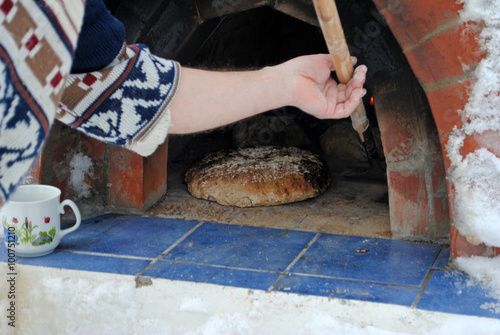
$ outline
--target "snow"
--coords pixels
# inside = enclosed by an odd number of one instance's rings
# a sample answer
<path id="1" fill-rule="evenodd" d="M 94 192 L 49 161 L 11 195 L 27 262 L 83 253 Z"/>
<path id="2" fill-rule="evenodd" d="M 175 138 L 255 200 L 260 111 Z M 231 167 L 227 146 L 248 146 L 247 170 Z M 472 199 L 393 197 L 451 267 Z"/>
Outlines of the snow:
<path id="1" fill-rule="evenodd" d="M 410 332 L 403 332 L 387 330 L 372 326 L 361 327 L 346 323 L 342 323 L 328 315 L 318 315 L 311 320 L 304 328 L 298 331 L 297 335 L 319 335 L 342 334 L 365 335 L 406 335 Z M 498 330 L 499 330 L 497 320 L 490 320 L 485 319 L 480 322 L 468 320 L 457 316 L 456 318 L 452 318 L 443 322 L 432 329 L 419 331 L 411 334 L 428 335 L 440 335 L 444 334 L 463 335 L 467 335 L 471 334 L 478 335 L 489 335 Z"/>
<path id="2" fill-rule="evenodd" d="M 454 222 L 455 225 L 463 235 L 467 237 L 468 241 L 474 244 L 479 244 L 483 241 L 486 245 L 493 246 L 500 246 L 500 188 L 497 183 L 500 181 L 500 159 L 486 149 L 483 148 L 467 155 L 455 168 L 451 173 L 451 177 L 454 182 L 457 195 L 455 201 L 456 216 Z"/>
<path id="3" fill-rule="evenodd" d="M 341 321 L 339 319 L 327 314 L 319 314 L 312 317 L 310 321 L 297 330 L 296 335 L 322 335 L 341 334 L 364 335 L 406 335 L 410 334 L 427 335 L 441 335 L 445 334 L 462 335 L 490 335 L 496 332 L 500 332 L 500 327 L 498 320 L 490 319 L 472 320 L 459 316 L 453 317 L 438 324 L 428 330 L 423 330 L 414 332 L 389 330 L 376 326 L 367 325 L 363 326 Z M 209 318 L 206 323 L 200 326 L 196 330 L 186 332 L 185 335 L 253 335 L 258 334 L 252 326 L 249 318 L 241 313 L 218 313 Z"/>
<path id="4" fill-rule="evenodd" d="M 81 153 L 76 153 L 73 157 L 70 163 L 70 171 L 71 175 L 70 180 L 70 185 L 78 196 L 79 198 L 86 197 L 90 197 L 91 186 L 85 182 L 85 175 L 93 176 L 93 162 L 91 158 Z"/>
<path id="5" fill-rule="evenodd" d="M 186 335 L 240 335 L 254 334 L 250 325 L 247 317 L 241 313 L 220 313 L 210 318 L 204 325 L 200 326 L 197 330 L 188 332 L 187 331 Z"/>
<path id="6" fill-rule="evenodd" d="M 451 161 L 450 179 L 455 186 L 454 213 L 455 211 L 454 223 L 459 232 L 467 238 L 472 244 L 478 244 L 482 242 L 491 247 L 500 247 L 500 158 L 485 148 L 481 148 L 464 156 L 461 155 L 460 150 L 467 135 L 476 134 L 482 134 L 488 131 L 500 131 L 500 97 L 499 93 L 500 83 L 500 35 L 500 0 L 458 0 L 465 5 L 460 14 L 463 21 L 475 21 L 485 25 L 479 37 L 479 43 L 487 52 L 486 56 L 477 67 L 475 74 L 477 78 L 471 89 L 469 100 L 461 114 L 464 126 L 460 129 L 454 128 L 447 144 L 448 155 Z"/>
<path id="7" fill-rule="evenodd" d="M 500 334 L 500 320 L 496 319 L 434 312 L 396 305 L 362 301 L 335 299 L 325 297 L 262 291 L 200 283 L 155 278 L 150 285 L 137 288 L 134 276 L 121 275 L 33 266 L 20 264 L 17 268 L 19 289 L 15 304 L 22 309 L 15 330 L 0 321 L 0 334 L 39 334 L 41 329 L 50 334 L 176 334 L 205 335 L 246 334 L 250 335 L 289 334 L 327 335 L 334 334 L 373 335 L 400 335 L 404 334 L 437 335 L 447 334 L 460 335 Z M 0 292 L 6 292 L 8 283 L 4 279 L 0 284 Z"/>
<path id="8" fill-rule="evenodd" d="M 477 134 L 500 130 L 500 61 L 500 10 L 500 0 L 457 0 L 465 6 L 460 14 L 463 21 L 474 21 L 485 25 L 479 36 L 479 43 L 487 52 L 486 56 L 480 63 L 475 71 L 476 81 L 471 89 L 469 100 L 461 114 L 464 125 L 462 129 L 455 128 L 449 138 L 447 149 L 451 164 L 450 179 L 455 186 L 454 203 L 454 224 L 461 234 L 474 244 L 484 243 L 491 247 L 500 247 L 500 158 L 485 148 L 480 148 L 464 156 L 460 155 L 460 150 L 463 146 L 466 135 Z M 467 273 L 476 281 L 490 288 L 492 297 L 500 301 L 500 255 L 493 258 L 481 257 L 458 257 L 455 262 L 459 269 Z M 487 303 L 480 307 L 500 313 L 500 303 Z"/>
<path id="9" fill-rule="evenodd" d="M 449 138 L 447 149 L 451 163 L 450 179 L 455 186 L 455 215 L 454 222 L 458 230 L 473 243 L 484 243 L 489 246 L 500 247 L 500 159 L 488 150 L 482 148 L 463 156 L 459 153 L 467 135 L 500 129 L 500 97 L 498 93 L 500 86 L 500 13 L 500 0 L 457 0 L 465 5 L 461 15 L 462 20 L 482 22 L 485 26 L 480 36 L 480 43 L 487 51 L 487 56 L 481 62 L 475 71 L 478 79 L 471 89 L 470 98 L 461 114 L 465 125 L 462 129 L 454 129 Z M 388 335 L 407 334 L 370 325 L 357 325 L 342 321 L 327 314 L 317 314 L 299 329 L 298 334 L 309 334 L 313 335 L 330 334 Z M 231 313 L 216 313 L 194 331 L 187 334 L 253 334 L 252 325 L 262 318 L 260 312 L 254 311 L 248 315 L 237 312 Z M 500 256 L 492 258 L 481 257 L 461 258 L 455 260 L 457 266 L 468 274 L 476 281 L 492 288 L 492 296 L 500 301 Z M 490 334 L 496 331 L 500 332 L 499 320 L 485 319 L 478 320 L 457 316 L 448 319 L 431 329 L 423 330 L 418 334 L 439 335 L 437 334 Z M 80 153 L 74 156 L 70 164 L 71 170 L 71 186 L 82 198 L 90 195 L 91 186 L 85 183 L 85 175 L 91 175 L 93 170 L 92 159 Z M 89 308 L 107 292 L 116 292 L 116 287 L 81 287 L 80 292 L 85 288 L 89 295 L 81 293 L 80 297 L 87 297 Z M 179 311 L 204 314 L 211 310 L 202 299 L 191 299 L 180 304 Z M 486 303 L 483 308 L 500 312 L 500 303 Z M 57 292 L 60 282 L 54 282 L 53 290 Z M 86 285 L 86 281 L 78 281 L 76 285 Z M 136 291 L 124 291 L 119 294 L 131 294 Z M 123 319 L 131 317 L 124 314 Z"/>
<path id="10" fill-rule="evenodd" d="M 481 284 L 492 289 L 490 293 L 492 297 L 498 300 L 496 303 L 486 303 L 481 306 L 481 308 L 493 311 L 497 314 L 500 314 L 500 255 L 492 258 L 474 256 L 469 258 L 461 257 L 454 260 L 455 264 L 462 270 L 470 275 L 472 279 L 469 285 L 476 285 Z"/>

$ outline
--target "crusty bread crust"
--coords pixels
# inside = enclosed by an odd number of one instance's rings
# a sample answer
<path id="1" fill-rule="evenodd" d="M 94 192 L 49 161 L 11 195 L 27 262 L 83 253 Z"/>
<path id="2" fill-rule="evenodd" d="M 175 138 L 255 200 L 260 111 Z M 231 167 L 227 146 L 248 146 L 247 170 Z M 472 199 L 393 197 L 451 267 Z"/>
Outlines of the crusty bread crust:
<path id="1" fill-rule="evenodd" d="M 241 207 L 270 206 L 299 201 L 317 196 L 326 190 L 330 182 L 329 170 L 320 157 L 308 151 L 292 147 L 259 147 L 217 152 L 209 154 L 187 171 L 185 179 L 190 193 L 195 197 L 215 201 L 220 204 Z"/>

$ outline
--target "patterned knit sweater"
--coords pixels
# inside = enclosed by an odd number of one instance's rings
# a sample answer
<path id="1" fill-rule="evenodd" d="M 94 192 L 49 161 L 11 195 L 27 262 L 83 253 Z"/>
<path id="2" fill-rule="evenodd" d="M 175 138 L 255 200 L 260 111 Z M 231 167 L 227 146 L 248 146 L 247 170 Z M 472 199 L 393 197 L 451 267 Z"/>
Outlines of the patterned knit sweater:
<path id="1" fill-rule="evenodd" d="M 40 153 L 54 118 L 88 135 L 111 144 L 123 146 L 144 156 L 151 154 L 165 140 L 170 122 L 169 107 L 177 88 L 181 68 L 178 63 L 156 57 L 144 45 L 125 45 L 123 25 L 112 17 L 100 0 L 0 0 L 0 206 L 21 182 Z"/>

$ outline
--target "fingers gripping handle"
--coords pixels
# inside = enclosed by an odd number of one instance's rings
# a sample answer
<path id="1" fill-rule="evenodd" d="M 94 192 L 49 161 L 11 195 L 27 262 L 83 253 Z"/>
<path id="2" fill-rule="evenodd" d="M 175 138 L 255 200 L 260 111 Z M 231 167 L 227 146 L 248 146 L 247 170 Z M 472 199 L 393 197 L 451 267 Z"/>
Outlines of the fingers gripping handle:
<path id="1" fill-rule="evenodd" d="M 61 201 L 60 209 L 60 213 L 63 214 L 65 213 L 64 208 L 66 206 L 70 206 L 73 211 L 75 215 L 76 219 L 76 223 L 71 227 L 67 229 L 61 230 L 60 233 L 61 238 L 67 234 L 74 231 L 80 226 L 81 222 L 81 216 L 80 212 L 78 208 L 74 202 L 68 199 L 67 199 L 62 202 Z"/>
<path id="2" fill-rule="evenodd" d="M 354 71 L 348 47 L 337 9 L 335 0 L 313 0 L 314 7 L 330 54 L 332 58 L 337 76 L 340 82 L 346 84 L 352 78 Z M 361 102 L 356 109 L 351 115 L 351 120 L 354 128 L 359 135 L 362 142 L 365 141 L 363 133 L 366 131 L 369 125 L 364 106 Z"/>
<path id="3" fill-rule="evenodd" d="M 346 84 L 352 77 L 354 69 L 351 61 L 348 47 L 337 9 L 336 4 L 334 0 L 313 0 L 313 2 L 326 44 L 333 61 L 336 72 L 340 82 Z"/>

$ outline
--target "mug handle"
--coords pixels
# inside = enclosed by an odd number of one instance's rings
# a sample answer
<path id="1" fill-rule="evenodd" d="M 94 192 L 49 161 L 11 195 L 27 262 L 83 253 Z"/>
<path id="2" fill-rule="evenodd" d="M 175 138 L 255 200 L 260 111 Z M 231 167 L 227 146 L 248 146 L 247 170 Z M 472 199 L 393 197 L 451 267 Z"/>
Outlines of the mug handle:
<path id="1" fill-rule="evenodd" d="M 71 227 L 60 231 L 60 238 L 61 238 L 67 234 L 74 231 L 80 226 L 81 220 L 81 215 L 79 210 L 75 203 L 71 200 L 67 199 L 62 202 L 61 201 L 60 209 L 60 213 L 63 214 L 65 213 L 64 208 L 66 206 L 70 206 L 73 211 L 75 215 L 76 219 L 76 223 Z"/>

